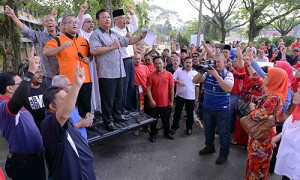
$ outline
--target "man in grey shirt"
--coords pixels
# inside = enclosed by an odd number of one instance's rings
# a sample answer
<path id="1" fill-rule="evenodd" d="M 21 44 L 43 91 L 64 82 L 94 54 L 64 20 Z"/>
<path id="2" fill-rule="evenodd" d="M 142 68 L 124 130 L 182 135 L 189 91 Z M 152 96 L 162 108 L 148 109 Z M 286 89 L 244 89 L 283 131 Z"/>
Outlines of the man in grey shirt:
<path id="1" fill-rule="evenodd" d="M 56 25 L 55 18 L 51 15 L 45 15 L 43 19 L 43 24 L 45 28 L 46 26 L 47 32 L 41 31 L 36 31 L 30 28 L 21 22 L 15 14 L 13 8 L 12 10 L 9 6 L 5 6 L 5 14 L 10 17 L 11 17 L 21 32 L 23 36 L 31 40 L 35 43 L 38 43 L 38 50 L 40 58 L 41 67 L 43 74 L 45 78 L 45 83 L 49 86 L 51 86 L 51 83 L 52 77 L 59 74 L 58 63 L 57 59 L 55 56 L 47 58 L 48 57 L 44 56 L 42 52 L 45 45 L 49 40 L 59 35 L 57 31 L 56 30 Z"/>
<path id="2" fill-rule="evenodd" d="M 125 47 L 134 44 L 138 42 L 146 36 L 146 32 L 139 36 L 130 39 L 120 35 L 110 30 L 111 24 L 111 17 L 106 9 L 100 9 L 96 14 L 96 18 L 98 22 L 99 28 L 93 32 L 90 38 L 90 52 L 95 58 L 97 64 L 97 68 L 99 80 L 99 87 L 101 98 L 101 104 L 103 119 L 103 121 L 108 130 L 114 131 L 115 129 L 113 122 L 124 121 L 121 115 L 122 92 L 123 86 L 122 78 L 126 76 L 123 62 L 121 53 L 119 47 Z"/>

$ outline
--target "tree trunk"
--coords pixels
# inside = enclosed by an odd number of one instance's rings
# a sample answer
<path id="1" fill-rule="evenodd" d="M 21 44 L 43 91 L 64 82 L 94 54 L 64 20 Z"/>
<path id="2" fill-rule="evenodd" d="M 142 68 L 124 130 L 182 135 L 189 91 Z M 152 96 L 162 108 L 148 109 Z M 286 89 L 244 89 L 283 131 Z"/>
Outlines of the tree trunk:
<path id="1" fill-rule="evenodd" d="M 255 37 L 254 35 L 255 21 L 253 16 L 251 13 L 249 21 L 249 29 L 248 36 L 249 42 L 253 42 Z"/>
<path id="2" fill-rule="evenodd" d="M 17 70 L 19 64 L 20 58 L 20 46 L 21 42 L 20 39 L 20 35 L 18 31 L 16 29 L 15 23 L 9 17 L 5 16 L 4 20 L 5 21 L 0 24 L 1 26 L 0 34 L 2 34 L 1 39 L 1 45 L 4 53 L 3 54 L 3 72 L 10 70 Z M 17 2 L 12 0 L 5 3 L 14 9 L 17 9 Z M 17 14 L 16 10 L 14 14 Z"/>
<path id="3" fill-rule="evenodd" d="M 225 42 L 226 34 L 226 33 L 225 29 L 222 29 L 221 32 L 222 35 L 221 40 Z"/>

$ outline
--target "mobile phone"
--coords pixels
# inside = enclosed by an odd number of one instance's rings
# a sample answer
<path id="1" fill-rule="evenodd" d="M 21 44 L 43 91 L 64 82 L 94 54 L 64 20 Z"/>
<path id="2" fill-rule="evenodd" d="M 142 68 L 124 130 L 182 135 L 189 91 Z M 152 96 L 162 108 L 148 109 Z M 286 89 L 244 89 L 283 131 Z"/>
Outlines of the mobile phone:
<path id="1" fill-rule="evenodd" d="M 86 114 L 86 118 L 90 123 L 90 125 L 92 125 L 94 116 L 95 115 L 89 112 Z"/>

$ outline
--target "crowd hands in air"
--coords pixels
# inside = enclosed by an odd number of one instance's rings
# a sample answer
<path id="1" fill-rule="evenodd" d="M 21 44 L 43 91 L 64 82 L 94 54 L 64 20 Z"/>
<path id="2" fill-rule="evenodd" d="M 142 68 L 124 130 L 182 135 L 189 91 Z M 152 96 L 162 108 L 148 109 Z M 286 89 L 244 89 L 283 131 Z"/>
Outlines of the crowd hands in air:
<path id="1" fill-rule="evenodd" d="M 164 135 L 167 139 L 174 140 L 182 118 L 183 106 L 186 111 L 186 119 L 185 135 L 192 135 L 194 122 L 203 125 L 205 133 L 205 147 L 198 152 L 201 157 L 216 152 L 214 141 L 215 133 L 220 137 L 220 152 L 215 164 L 220 165 L 227 161 L 231 145 L 239 145 L 248 150 L 248 154 L 245 179 L 266 179 L 275 172 L 285 179 L 300 179 L 298 147 L 293 144 L 299 144 L 300 112 L 299 106 L 300 100 L 299 90 L 300 74 L 300 37 L 289 47 L 282 41 L 277 45 L 261 43 L 258 47 L 254 47 L 253 42 L 246 43 L 237 41 L 227 44 L 222 41 L 218 44 L 203 40 L 199 46 L 192 44 L 189 48 L 178 43 L 176 39 L 172 39 L 170 49 L 165 48 L 160 55 L 158 45 L 152 45 L 151 50 L 143 45 L 134 45 L 146 37 L 147 33 L 137 34 L 138 26 L 135 14 L 131 7 L 126 7 L 127 16 L 122 8 L 112 12 L 113 18 L 106 9 L 99 10 L 96 15 L 85 14 L 88 7 L 87 0 L 82 5 L 78 16 L 68 15 L 56 20 L 57 11 L 43 18 L 44 32 L 32 30 L 20 21 L 9 6 L 5 6 L 5 14 L 13 20 L 23 35 L 37 44 L 39 56 L 35 56 L 33 48 L 27 63 L 21 64 L 22 78 L 13 72 L 1 73 L 0 78 L 1 91 L 0 104 L 2 110 L 0 127 L 4 137 L 9 145 L 9 154 L 7 158 L 5 169 L 8 176 L 13 179 L 46 179 L 45 160 L 47 165 L 49 178 L 58 179 L 96 179 L 93 167 L 93 155 L 87 143 L 87 134 L 86 129 L 92 125 L 95 115 L 101 115 L 105 126 L 110 131 L 116 130 L 115 123 L 127 121 L 125 117 L 133 111 L 143 112 L 154 118 L 160 118 Z M 276 122 L 260 140 L 246 133 L 239 120 L 246 116 L 257 122 L 265 122 L 271 119 L 276 113 Z M 158 132 L 157 120 L 149 126 L 150 142 L 155 142 Z M 139 102 L 133 102 L 135 86 L 139 88 Z M 94 28 L 94 21 L 98 21 L 98 28 Z M 140 104 L 140 110 L 133 104 Z M 113 19 L 115 25 L 111 27 Z M 241 104 L 246 106 L 236 106 Z"/>

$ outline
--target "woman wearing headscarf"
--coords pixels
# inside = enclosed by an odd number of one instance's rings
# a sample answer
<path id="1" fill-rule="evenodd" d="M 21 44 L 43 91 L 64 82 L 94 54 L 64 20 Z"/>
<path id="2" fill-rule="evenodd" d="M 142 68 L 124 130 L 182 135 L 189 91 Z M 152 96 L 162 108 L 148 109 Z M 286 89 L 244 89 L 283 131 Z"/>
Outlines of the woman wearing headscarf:
<path id="1" fill-rule="evenodd" d="M 264 84 L 265 94 L 260 100 L 260 106 L 256 107 L 252 102 L 250 105 L 251 112 L 250 114 L 251 118 L 258 121 L 264 120 L 274 113 L 278 116 L 281 114 L 282 106 L 282 102 L 286 102 L 285 101 L 287 95 L 288 87 L 288 76 L 286 72 L 282 69 L 276 67 L 272 68 L 269 68 L 267 75 L 264 79 Z M 245 180 L 253 180 L 267 180 L 268 178 L 270 162 L 273 150 L 272 142 L 272 138 L 276 135 L 276 131 L 275 127 L 271 128 L 267 134 L 265 139 L 256 139 L 249 137 L 248 146 L 248 155 L 246 169 L 246 173 Z"/>
<path id="2" fill-rule="evenodd" d="M 282 108 L 281 114 L 285 113 L 289 107 L 291 103 L 293 96 L 293 91 L 291 87 L 294 78 L 293 75 L 293 69 L 291 65 L 286 61 L 275 61 L 275 67 L 281 68 L 282 69 L 286 71 L 288 76 L 288 89 L 287 96 Z M 278 150 L 279 145 L 280 147 L 280 140 L 279 142 L 278 140 L 277 145 L 273 150 L 273 153 L 270 164 L 269 173 L 273 175 L 274 171 L 276 161 L 276 157 Z M 279 122 L 276 123 L 276 133 L 278 134 L 282 132 L 282 130 L 283 124 L 286 118 L 280 118 L 282 117 L 278 118 Z"/>
<path id="3" fill-rule="evenodd" d="M 279 175 L 283 175 L 282 180 L 287 180 L 292 179 L 296 180 L 300 179 L 300 157 L 299 153 L 300 149 L 300 97 L 300 89 L 297 90 L 299 91 L 295 93 L 293 97 L 293 104 L 298 104 L 292 115 L 288 117 L 283 126 L 282 132 L 273 138 L 273 145 L 276 146 L 276 144 L 281 138 L 281 144 L 278 151 L 276 164 L 275 167 L 275 173 Z"/>

